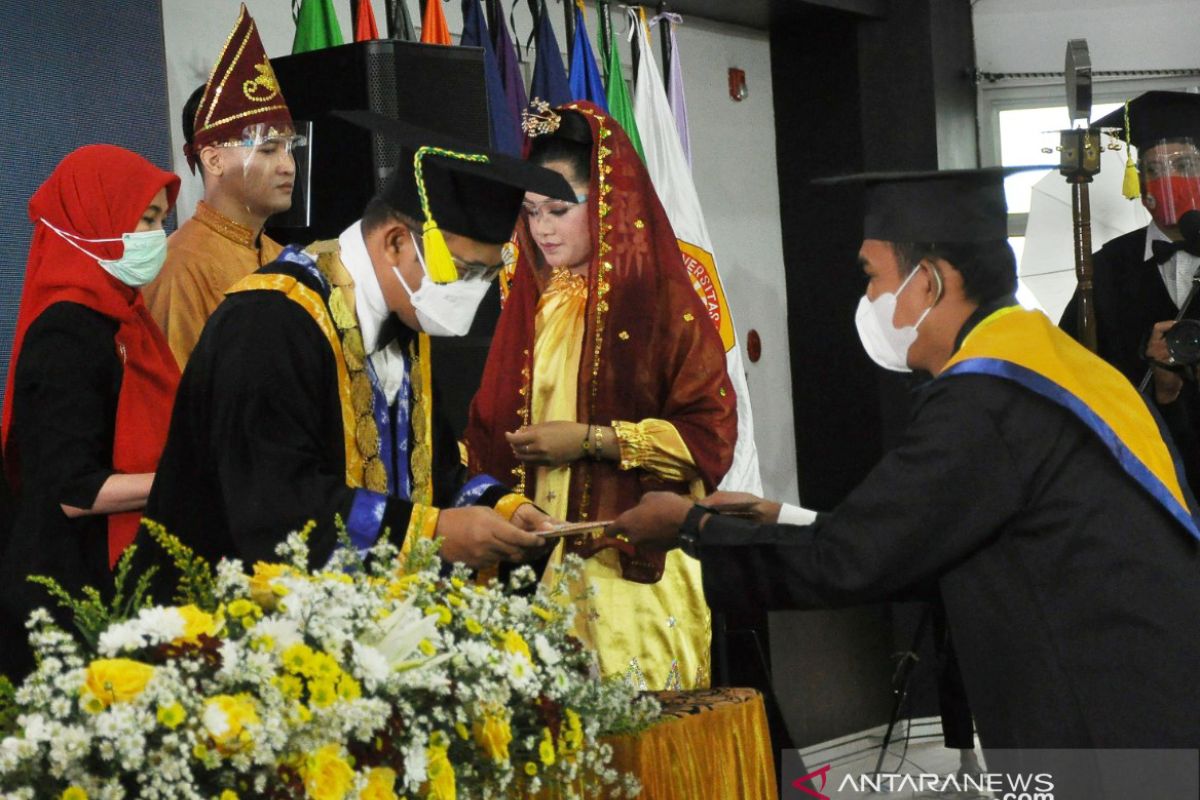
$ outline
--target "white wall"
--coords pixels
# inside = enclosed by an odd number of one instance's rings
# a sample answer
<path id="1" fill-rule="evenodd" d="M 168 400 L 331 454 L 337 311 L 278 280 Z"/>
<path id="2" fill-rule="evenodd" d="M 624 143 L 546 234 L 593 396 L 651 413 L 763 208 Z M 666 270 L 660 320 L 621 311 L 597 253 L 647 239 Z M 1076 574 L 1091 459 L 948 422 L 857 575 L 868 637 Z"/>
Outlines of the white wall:
<path id="1" fill-rule="evenodd" d="M 1200 4 L 1194 0 L 1149 1 L 1123 0 L 977 0 L 973 8 L 978 69 L 989 72 L 1063 71 L 1066 42 L 1071 38 L 1087 38 L 1093 70 L 1162 69 L 1200 67 L 1200 55 L 1196 47 L 1197 34 L 1200 30 Z"/>
<path id="2" fill-rule="evenodd" d="M 796 503 L 797 486 L 784 280 L 768 37 L 763 32 L 687 18 L 678 33 L 690 118 L 694 175 L 716 251 L 716 256 L 741 343 L 752 327 L 760 331 L 764 355 L 758 364 L 746 364 L 766 496 Z M 175 168 L 184 180 L 179 203 L 181 219 L 189 215 L 203 191 L 199 179 L 190 176 L 181 152 L 180 112 L 187 95 L 206 78 L 237 15 L 240 0 L 162 0 Z M 282 0 L 245 0 L 270 57 L 289 54 L 294 32 L 289 3 Z M 750 97 L 735 104 L 727 93 L 727 69 L 733 65 L 746 71 Z M 462 27 L 461 2 L 443 5 L 451 33 L 457 39 Z M 516 12 L 517 35 L 523 43 L 532 28 L 527 6 L 523 2 Z M 548 4 L 561 49 L 566 48 L 561 5 Z M 348 3 L 334 2 L 345 38 L 352 38 Z M 386 23 L 382 0 L 372 0 L 381 33 Z M 597 31 L 594 9 L 588 6 L 587 23 L 595 45 Z M 614 8 L 613 19 L 618 34 L 625 30 L 622 15 Z M 419 29 L 420 2 L 407 0 Z M 622 50 L 628 70 L 629 50 L 623 38 Z"/>

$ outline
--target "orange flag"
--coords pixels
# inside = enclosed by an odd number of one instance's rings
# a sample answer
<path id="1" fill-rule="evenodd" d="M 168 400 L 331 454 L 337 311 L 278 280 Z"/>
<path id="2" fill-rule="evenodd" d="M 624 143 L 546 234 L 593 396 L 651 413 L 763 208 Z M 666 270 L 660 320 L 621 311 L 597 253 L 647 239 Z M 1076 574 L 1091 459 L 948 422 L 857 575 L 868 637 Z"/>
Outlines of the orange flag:
<path id="1" fill-rule="evenodd" d="M 442 0 L 426 0 L 425 8 L 422 25 L 421 42 L 430 44 L 451 45 L 452 42 L 445 17 L 442 8 Z"/>
<path id="2" fill-rule="evenodd" d="M 380 38 L 378 29 L 370 0 L 358 0 L 354 39 L 357 42 L 375 40 Z"/>

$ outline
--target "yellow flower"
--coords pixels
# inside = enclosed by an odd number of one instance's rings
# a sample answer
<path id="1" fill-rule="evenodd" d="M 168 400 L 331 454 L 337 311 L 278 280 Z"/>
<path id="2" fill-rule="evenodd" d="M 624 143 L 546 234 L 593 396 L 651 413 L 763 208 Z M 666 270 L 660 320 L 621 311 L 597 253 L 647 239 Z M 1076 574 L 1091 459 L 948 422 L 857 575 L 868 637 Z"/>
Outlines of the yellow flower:
<path id="1" fill-rule="evenodd" d="M 557 615 L 549 610 L 536 606 L 531 606 L 531 611 L 537 616 L 547 622 L 551 622 L 557 619 Z"/>
<path id="2" fill-rule="evenodd" d="M 538 772 L 537 766 L 534 762 L 530 761 L 525 763 L 524 767 L 524 771 L 527 776 L 532 777 L 536 776 Z"/>
<path id="3" fill-rule="evenodd" d="M 352 788 L 355 772 L 343 756 L 339 745 L 331 744 L 321 748 L 306 758 L 301 770 L 307 797 L 317 800 L 343 800 Z"/>
<path id="4" fill-rule="evenodd" d="M 389 599 L 401 600 L 405 597 L 411 587 L 419 582 L 421 578 L 420 574 L 415 574 L 404 575 L 389 582 L 387 595 Z"/>
<path id="5" fill-rule="evenodd" d="M 581 721 L 579 715 L 572 709 L 566 708 L 565 713 L 567 724 L 565 729 L 561 733 L 561 744 L 564 752 L 576 752 L 581 749 L 583 742 L 583 733 Z"/>
<path id="6" fill-rule="evenodd" d="M 286 565 L 274 563 L 256 562 L 253 568 L 253 573 L 249 581 L 249 588 L 251 597 L 262 609 L 271 610 L 275 608 L 278 598 L 288 594 L 285 586 L 273 586 L 271 580 L 291 574 L 291 569 Z"/>
<path id="7" fill-rule="evenodd" d="M 467 618 L 465 625 L 469 633 L 473 635 L 478 635 L 483 632 L 483 628 L 477 620 L 473 618 Z"/>
<path id="8" fill-rule="evenodd" d="M 543 765 L 550 766 L 555 763 L 555 749 L 552 734 L 549 728 L 544 728 L 542 741 L 539 743 L 538 750 L 539 757 Z"/>
<path id="9" fill-rule="evenodd" d="M 342 671 L 337 662 L 332 656 L 324 652 L 315 652 L 307 664 L 308 673 L 312 678 L 334 681 L 339 677 Z"/>
<path id="10" fill-rule="evenodd" d="M 217 695 L 207 700 L 203 717 L 203 722 L 212 739 L 218 746 L 227 748 L 248 743 L 249 733 L 245 729 L 247 725 L 258 725 L 260 721 L 252 697 L 245 693 L 236 695 Z"/>
<path id="11" fill-rule="evenodd" d="M 307 674 L 309 670 L 309 663 L 313 656 L 313 652 L 311 648 L 302 643 L 291 645 L 282 655 L 282 659 L 283 667 L 289 672 L 303 674 Z"/>
<path id="12" fill-rule="evenodd" d="M 461 578 L 455 577 L 451 577 L 450 582 L 454 588 L 459 590 L 463 589 L 466 584 Z"/>
<path id="13" fill-rule="evenodd" d="M 427 639 L 422 639 L 418 645 L 418 649 L 426 656 L 431 657 L 436 654 L 436 647 Z"/>
<path id="14" fill-rule="evenodd" d="M 227 789 L 222 791 L 221 795 L 219 796 L 218 800 L 239 800 L 237 793 L 229 789 Z"/>
<path id="15" fill-rule="evenodd" d="M 395 792 L 394 787 L 397 776 L 395 771 L 386 767 L 371 768 L 367 776 L 367 782 L 360 795 L 361 800 L 398 800 Z"/>
<path id="16" fill-rule="evenodd" d="M 455 723 L 454 728 L 459 737 L 464 740 L 468 740 L 471 735 L 466 725 L 460 721 Z"/>
<path id="17" fill-rule="evenodd" d="M 361 687 L 358 681 L 350 675 L 346 673 L 342 673 L 337 685 L 337 692 L 339 697 L 344 700 L 349 701 L 355 700 L 361 698 Z"/>
<path id="18" fill-rule="evenodd" d="M 447 595 L 447 603 L 451 606 L 458 609 L 465 607 L 465 601 L 460 596 L 453 594 Z"/>
<path id="19" fill-rule="evenodd" d="M 252 617 L 261 615 L 261 609 L 252 601 L 244 598 L 240 598 L 233 601 L 229 604 L 227 609 L 229 614 L 239 620 L 247 616 Z"/>
<path id="20" fill-rule="evenodd" d="M 186 713 L 182 705 L 177 702 L 174 702 L 169 705 L 160 705 L 157 710 L 156 716 L 158 721 L 165 727 L 170 729 L 174 729 L 183 722 L 186 717 Z"/>
<path id="21" fill-rule="evenodd" d="M 311 680 L 308 684 L 309 699 L 312 705 L 321 708 L 330 706 L 337 698 L 337 693 L 335 684 L 331 681 L 325 680 Z"/>
<path id="22" fill-rule="evenodd" d="M 454 770 L 449 760 L 447 747 L 427 747 L 427 771 L 429 786 L 428 800 L 456 800 L 456 787 Z"/>
<path id="23" fill-rule="evenodd" d="M 434 604 L 425 609 L 426 615 L 438 616 L 437 626 L 443 626 L 448 625 L 452 619 L 452 613 L 450 609 L 445 606 Z"/>
<path id="24" fill-rule="evenodd" d="M 532 657 L 528 645 L 517 631 L 510 629 L 503 634 L 501 641 L 501 645 L 506 652 L 513 654 L 521 654 L 532 663 Z"/>
<path id="25" fill-rule="evenodd" d="M 100 709 L 106 708 L 114 702 L 127 702 L 139 696 L 154 674 L 154 668 L 147 664 L 127 659 L 98 659 L 90 663 L 86 673 L 83 691 L 93 697 Z"/>
<path id="26" fill-rule="evenodd" d="M 294 675 L 280 675 L 272 678 L 272 683 L 288 700 L 297 700 L 302 696 L 304 685 L 301 679 Z"/>
<path id="27" fill-rule="evenodd" d="M 482 719 L 477 719 L 474 723 L 472 728 L 475 740 L 489 758 L 498 762 L 507 762 L 509 758 L 508 746 L 513 738 L 508 718 L 500 713 L 485 713 Z"/>
<path id="28" fill-rule="evenodd" d="M 220 625 L 214 616 L 203 611 L 194 605 L 188 604 L 177 609 L 184 621 L 185 628 L 182 640 L 193 644 L 198 641 L 198 637 L 202 634 L 209 636 L 215 635 Z"/>
<path id="29" fill-rule="evenodd" d="M 62 794 L 60 800 L 88 800 L 88 795 L 85 789 L 78 786 L 72 785 L 65 790 Z"/>

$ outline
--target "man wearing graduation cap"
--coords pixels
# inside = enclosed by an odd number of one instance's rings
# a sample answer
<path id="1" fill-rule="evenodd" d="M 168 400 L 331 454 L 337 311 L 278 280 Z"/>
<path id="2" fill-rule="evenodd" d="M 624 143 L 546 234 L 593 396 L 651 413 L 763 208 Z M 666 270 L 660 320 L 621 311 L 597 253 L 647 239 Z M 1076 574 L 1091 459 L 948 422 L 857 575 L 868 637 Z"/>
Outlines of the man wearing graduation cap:
<path id="1" fill-rule="evenodd" d="M 1200 602 L 1200 535 L 1169 451 L 1149 410 L 1123 376 L 1058 330 L 1045 316 L 1015 304 L 1016 262 L 1008 245 L 1002 169 L 863 176 L 868 210 L 859 261 L 870 282 L 856 317 L 864 348 L 878 364 L 892 370 L 925 370 L 935 377 L 916 392 L 915 410 L 903 439 L 837 508 L 821 515 L 747 496 L 716 494 L 700 505 L 672 494 L 650 494 L 616 521 L 615 529 L 636 543 L 683 548 L 702 560 L 706 598 L 713 609 L 838 607 L 936 591 L 944 606 L 983 747 L 1195 747 L 1200 740 L 1200 683 L 1194 678 L 1200 643 L 1194 612 Z M 750 502 L 757 521 L 734 518 L 730 501 Z"/>
<path id="2" fill-rule="evenodd" d="M 161 273 L 143 290 L 147 307 L 164 332 L 181 370 L 185 365 L 205 323 L 232 284 L 277 258 L 282 248 L 262 231 L 268 217 L 291 208 L 293 185 L 297 178 L 293 150 L 305 144 L 304 137 L 297 135 L 290 112 L 253 22 L 244 5 L 207 82 L 191 95 L 183 110 L 184 153 L 194 174 L 198 167 L 204 182 L 204 197 L 191 217 L 168 239 L 168 254 Z"/>
<path id="3" fill-rule="evenodd" d="M 1200 94 L 1152 90 L 1092 124 L 1096 128 L 1119 128 L 1125 141 L 1138 149 L 1137 181 L 1127 174 L 1127 196 L 1140 197 L 1153 220 L 1149 225 L 1107 242 L 1093 257 L 1093 287 L 1098 353 L 1137 386 L 1148 369 L 1153 368 L 1152 388 L 1149 393 L 1172 434 L 1194 494 L 1200 489 L 1200 391 L 1197 387 L 1195 367 L 1174 364 L 1163 339 L 1187 299 L 1200 262 L 1200 241 L 1186 241 L 1179 226 L 1181 216 L 1200 207 Z M 1073 336 L 1078 336 L 1077 291 L 1065 311 L 1059 325 Z M 1200 316 L 1199 307 L 1190 316 Z"/>
<path id="4" fill-rule="evenodd" d="M 504 265 L 503 255 L 526 190 L 565 199 L 574 194 L 558 174 L 511 158 L 466 147 L 399 122 L 366 112 L 343 112 L 344 118 L 399 141 L 399 165 L 362 216 L 335 241 L 285 249 L 279 259 L 237 283 L 206 325 L 182 378 L 168 438 L 145 514 L 211 563 L 223 556 L 269 561 L 287 533 L 315 521 L 308 540 L 314 567 L 326 562 L 338 543 L 335 518 L 341 518 L 355 547 L 369 548 L 385 530 L 406 549 L 419 538 L 441 538 L 443 557 L 478 569 L 527 558 L 541 549 L 542 539 L 532 533 L 547 517 L 527 501 L 485 475 L 464 484 L 457 442 L 438 414 L 430 374 L 429 335 L 464 335 L 491 280 Z"/>

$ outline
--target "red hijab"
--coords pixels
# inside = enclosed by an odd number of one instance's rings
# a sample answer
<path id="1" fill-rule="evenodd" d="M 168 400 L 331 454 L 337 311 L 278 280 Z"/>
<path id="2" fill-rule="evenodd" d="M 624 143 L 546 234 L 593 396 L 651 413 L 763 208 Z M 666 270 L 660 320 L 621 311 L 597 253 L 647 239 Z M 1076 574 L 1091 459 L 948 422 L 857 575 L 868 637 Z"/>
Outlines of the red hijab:
<path id="1" fill-rule="evenodd" d="M 706 488 L 711 492 L 731 465 L 737 432 L 736 399 L 726 371 L 724 347 L 686 271 L 675 235 L 644 165 L 618 122 L 593 104 L 580 101 L 558 109 L 582 114 L 592 131 L 592 170 L 587 201 L 593 254 L 589 267 L 585 338 L 578 378 L 576 422 L 601 425 L 659 417 L 672 423 L 686 443 Z M 529 421 L 533 364 L 534 327 L 540 293 L 551 273 L 530 234 L 524 212 L 517 225 L 518 262 L 471 411 L 466 435 L 471 470 L 507 479 L 519 466 L 504 435 Z M 570 520 L 606 520 L 635 505 L 644 492 L 656 489 L 687 492 L 687 485 L 668 483 L 641 469 L 619 470 L 613 462 L 573 461 L 568 516 Z M 662 555 L 620 550 L 624 577 L 648 583 L 661 576 Z M 592 553 L 586 542 L 573 542 L 571 549 L 586 556 Z M 525 474 L 527 496 L 532 496 L 534 469 Z"/>
<path id="2" fill-rule="evenodd" d="M 29 213 L 34 229 L 8 373 L 0 428 L 7 474 L 15 492 L 19 492 L 20 455 L 10 438 L 14 379 L 27 329 L 49 305 L 65 301 L 81 304 L 119 323 L 113 344 L 124 366 L 115 422 L 112 468 L 120 473 L 154 472 L 165 441 L 174 397 L 181 374 L 163 334 L 146 309 L 139 290 L 123 284 L 42 221 L 70 234 L 89 239 L 119 239 L 125 233 L 133 232 L 157 192 L 166 187 L 169 205 L 173 205 L 179 190 L 180 178 L 160 169 L 133 152 L 111 145 L 88 145 L 68 154 L 30 200 Z M 108 516 L 108 536 L 110 567 L 134 538 L 141 513 L 127 512 Z M 122 242 L 80 242 L 84 248 L 102 259 L 118 259 L 123 253 Z"/>

